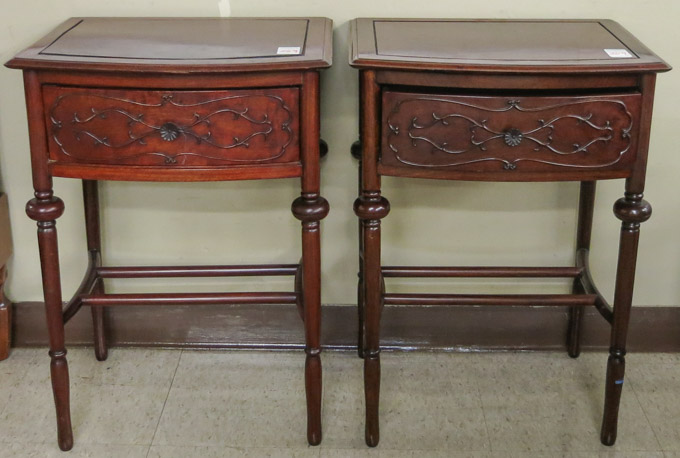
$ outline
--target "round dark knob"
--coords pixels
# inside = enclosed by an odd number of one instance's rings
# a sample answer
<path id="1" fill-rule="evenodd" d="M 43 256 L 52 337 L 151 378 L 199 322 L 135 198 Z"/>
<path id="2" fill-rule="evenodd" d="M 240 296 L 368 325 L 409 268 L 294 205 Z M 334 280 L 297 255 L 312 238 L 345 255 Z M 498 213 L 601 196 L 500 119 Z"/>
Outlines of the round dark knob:
<path id="1" fill-rule="evenodd" d="M 355 141 L 351 146 L 351 155 L 356 159 L 360 160 L 361 158 L 361 145 L 360 141 Z"/>
<path id="2" fill-rule="evenodd" d="M 327 142 L 322 139 L 320 139 L 319 150 L 319 154 L 321 158 L 325 157 L 328 153 L 328 146 Z"/>
<path id="3" fill-rule="evenodd" d="M 173 141 L 177 139 L 180 133 L 180 128 L 173 123 L 168 122 L 164 124 L 160 127 L 160 135 L 162 139 L 169 142 Z"/>
<path id="4" fill-rule="evenodd" d="M 521 142 L 523 138 L 523 135 L 521 131 L 515 128 L 511 128 L 504 133 L 504 140 L 507 146 L 513 147 L 518 146 Z"/>

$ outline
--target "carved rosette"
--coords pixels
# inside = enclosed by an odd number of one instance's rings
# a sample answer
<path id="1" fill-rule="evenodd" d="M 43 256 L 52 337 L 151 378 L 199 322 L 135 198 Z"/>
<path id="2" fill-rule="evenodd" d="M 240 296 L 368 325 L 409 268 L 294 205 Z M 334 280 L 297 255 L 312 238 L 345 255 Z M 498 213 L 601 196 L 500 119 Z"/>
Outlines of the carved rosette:
<path id="1" fill-rule="evenodd" d="M 298 90 L 294 88 L 258 90 L 212 91 L 182 91 L 178 92 L 81 89 L 50 87 L 45 89 L 46 104 L 51 107 L 47 119 L 50 130 L 50 155 L 52 160 L 62 162 L 77 162 L 99 164 L 185 166 L 252 164 L 274 162 L 289 162 L 298 160 Z"/>
<path id="2" fill-rule="evenodd" d="M 438 96 L 388 92 L 384 100 L 384 146 L 382 159 L 385 164 L 433 168 L 442 167 L 459 167 L 467 171 L 520 170 L 546 170 L 562 168 L 585 168 L 594 169 L 622 166 L 633 159 L 634 152 L 632 132 L 639 114 L 640 97 L 636 94 L 616 96 L 570 97 L 531 97 L 512 99 L 502 97 Z"/>

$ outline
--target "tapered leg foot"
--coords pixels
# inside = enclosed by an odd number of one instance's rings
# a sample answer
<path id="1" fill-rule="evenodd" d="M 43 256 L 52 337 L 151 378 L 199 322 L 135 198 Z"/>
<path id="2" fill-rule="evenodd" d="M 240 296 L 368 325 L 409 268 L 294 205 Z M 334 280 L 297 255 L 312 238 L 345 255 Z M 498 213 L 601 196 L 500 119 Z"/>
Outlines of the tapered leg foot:
<path id="1" fill-rule="evenodd" d="M 606 379 L 604 411 L 601 433 L 601 442 L 605 445 L 613 445 L 616 440 L 620 400 L 624 381 L 626 346 L 626 341 L 631 309 L 640 228 L 640 224 L 650 218 L 652 210 L 651 205 L 642 199 L 642 192 L 630 192 L 630 182 L 626 182 L 626 194 L 614 204 L 614 214 L 622 221 L 619 248 L 619 255 L 616 279 L 611 337 Z"/>
<path id="2" fill-rule="evenodd" d="M 7 359 L 9 355 L 11 340 L 12 316 L 12 306 L 6 298 L 4 294 L 4 283 L 6 275 L 5 265 L 0 268 L 0 361 Z"/>
<path id="3" fill-rule="evenodd" d="M 380 380 L 380 321 L 383 302 L 383 288 L 380 259 L 380 231 L 381 221 L 389 212 L 389 202 L 377 192 L 371 192 L 363 191 L 359 198 L 355 201 L 354 208 L 355 212 L 361 221 L 362 259 L 362 281 L 359 286 L 363 294 L 362 309 L 363 338 L 359 345 L 363 345 L 364 367 L 364 382 L 366 415 L 365 426 L 365 440 L 367 445 L 373 447 L 377 446 L 379 442 L 379 402 Z"/>
<path id="4" fill-rule="evenodd" d="M 581 354 L 580 337 L 581 329 L 583 318 L 583 307 L 570 307 L 569 312 L 569 325 L 567 337 L 567 343 L 568 355 L 573 358 L 577 358 Z"/>
<path id="5" fill-rule="evenodd" d="M 357 344 L 358 356 L 363 359 L 365 350 L 365 328 L 364 319 L 365 307 L 364 300 L 363 279 L 361 274 L 359 274 L 358 299 L 358 333 Z"/>
<path id="6" fill-rule="evenodd" d="M 604 413 L 601 434 L 601 442 L 605 445 L 610 446 L 615 443 L 617 435 L 618 416 L 620 401 L 624 379 L 625 365 L 625 352 L 618 350 L 610 350 L 610 354 L 608 359 L 606 380 Z"/>
<path id="7" fill-rule="evenodd" d="M 60 352 L 54 352 L 50 352 L 51 361 L 50 368 L 52 385 L 56 410 L 58 443 L 61 450 L 66 451 L 70 450 L 73 446 L 73 438 L 69 403 L 70 405 L 69 380 L 68 366 L 66 358 L 66 351 Z"/>
<path id="8" fill-rule="evenodd" d="M 380 362 L 379 353 L 364 356 L 364 372 L 365 394 L 366 411 L 365 432 L 365 440 L 367 445 L 371 447 L 377 446 L 380 440 L 379 423 L 379 402 L 380 380 Z"/>
<path id="9" fill-rule="evenodd" d="M 305 193 L 293 202 L 292 211 L 296 218 L 302 221 L 302 259 L 300 273 L 300 292 L 305 330 L 305 351 L 306 355 L 305 372 L 305 380 L 307 403 L 307 437 L 309 445 L 318 445 L 322 439 L 321 416 L 322 383 L 321 348 L 320 340 L 321 324 L 320 246 L 320 220 L 327 215 L 329 208 L 327 201 L 316 193 Z"/>
<path id="10" fill-rule="evenodd" d="M 321 416 L 322 382 L 322 371 L 321 360 L 319 354 L 319 350 L 307 353 L 305 368 L 307 407 L 307 414 L 308 418 L 307 427 L 307 437 L 309 445 L 319 445 L 322 439 Z"/>
<path id="11" fill-rule="evenodd" d="M 26 212 L 29 217 L 37 222 L 38 230 L 38 239 L 48 332 L 51 363 L 50 365 L 52 386 L 56 410 L 58 439 L 59 447 L 63 450 L 70 450 L 73 445 L 73 441 L 69 402 L 69 378 L 64 337 L 64 323 L 63 319 L 58 250 L 56 220 L 64 212 L 64 205 L 60 198 L 53 196 L 52 190 L 42 191 L 36 189 L 35 197 L 27 203 Z"/>
<path id="12" fill-rule="evenodd" d="M 108 350 L 105 333 L 105 324 L 104 307 L 95 306 L 97 307 L 92 307 L 92 315 L 94 332 L 95 354 L 97 361 L 105 361 L 108 356 Z"/>

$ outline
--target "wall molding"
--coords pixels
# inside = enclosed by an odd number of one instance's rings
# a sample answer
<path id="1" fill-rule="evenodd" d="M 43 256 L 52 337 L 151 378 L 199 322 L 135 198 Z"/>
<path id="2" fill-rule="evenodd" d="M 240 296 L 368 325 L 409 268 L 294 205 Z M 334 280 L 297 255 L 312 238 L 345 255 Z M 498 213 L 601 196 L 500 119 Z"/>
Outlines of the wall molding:
<path id="1" fill-rule="evenodd" d="M 530 350 L 556 351 L 565 349 L 568 309 L 559 307 L 469 307 L 443 308 L 432 307 L 386 307 L 383 312 L 381 340 L 384 349 L 390 350 L 505 351 Z M 111 346 L 141 346 L 203 348 L 252 348 L 285 349 L 302 348 L 304 340 L 303 326 L 294 306 L 241 305 L 223 306 L 116 307 L 107 310 L 109 320 L 108 337 Z M 680 307 L 633 307 L 628 343 L 629 351 L 648 352 L 680 352 Z M 324 305 L 322 343 L 325 349 L 348 350 L 355 348 L 357 331 L 356 305 Z M 43 302 L 21 302 L 14 305 L 14 346 L 48 346 Z M 594 309 L 588 308 L 585 315 L 582 346 L 585 351 L 608 349 L 609 327 Z M 92 332 L 90 312 L 83 310 L 66 325 L 67 346 L 92 345 Z"/>

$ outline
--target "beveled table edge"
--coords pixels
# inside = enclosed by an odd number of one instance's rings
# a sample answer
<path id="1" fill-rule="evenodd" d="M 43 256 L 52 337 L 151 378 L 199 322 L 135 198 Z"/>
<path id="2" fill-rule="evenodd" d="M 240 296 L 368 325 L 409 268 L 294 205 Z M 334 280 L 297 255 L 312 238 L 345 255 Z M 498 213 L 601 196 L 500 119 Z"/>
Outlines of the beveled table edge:
<path id="1" fill-rule="evenodd" d="M 14 69 L 31 70 L 115 71 L 154 73 L 175 73 L 179 74 L 196 73 L 224 73 L 278 70 L 307 70 L 329 68 L 332 64 L 332 39 L 333 23 L 331 19 L 323 17 L 231 17 L 227 18 L 205 17 L 193 17 L 185 19 L 278 19 L 283 20 L 304 19 L 309 21 L 308 38 L 316 39 L 323 44 L 311 53 L 303 56 L 288 56 L 284 58 L 257 58 L 229 59 L 224 62 L 213 60 L 154 60 L 150 62 L 142 59 L 82 57 L 45 55 L 40 53 L 68 30 L 89 17 L 76 17 L 66 20 L 34 44 L 16 54 L 14 58 L 5 63 L 6 67 Z M 184 18 L 151 17 L 142 19 L 161 19 L 180 20 Z M 97 17 L 93 19 L 103 19 L 103 17 Z"/>
<path id="2" fill-rule="evenodd" d="M 673 68 L 654 53 L 616 21 L 605 19 L 500 19 L 487 18 L 483 19 L 457 18 L 355 18 L 350 23 L 349 65 L 359 69 L 379 69 L 433 71 L 537 74 L 538 73 L 604 73 L 613 72 L 618 73 L 627 72 L 636 73 L 669 71 Z M 380 57 L 373 48 L 372 52 L 363 52 L 359 49 L 358 30 L 360 26 L 368 26 L 375 21 L 404 21 L 415 22 L 440 21 L 464 22 L 599 22 L 625 45 L 640 57 L 634 61 L 629 60 L 623 61 L 597 60 L 586 63 L 582 61 L 534 61 L 519 60 L 515 61 L 501 60 L 439 59 L 433 58 L 401 57 L 397 59 L 393 56 Z"/>

